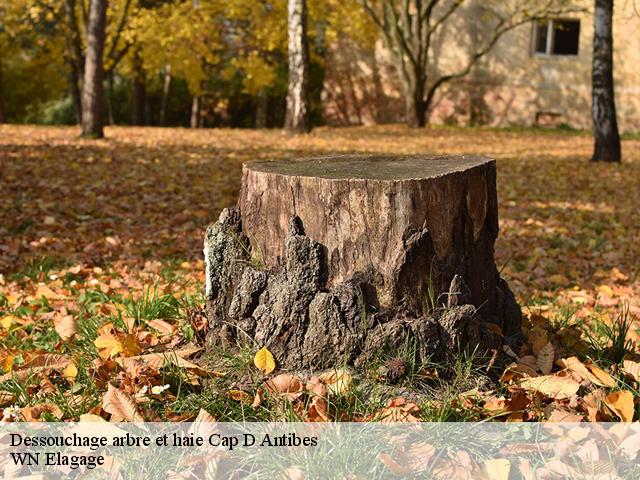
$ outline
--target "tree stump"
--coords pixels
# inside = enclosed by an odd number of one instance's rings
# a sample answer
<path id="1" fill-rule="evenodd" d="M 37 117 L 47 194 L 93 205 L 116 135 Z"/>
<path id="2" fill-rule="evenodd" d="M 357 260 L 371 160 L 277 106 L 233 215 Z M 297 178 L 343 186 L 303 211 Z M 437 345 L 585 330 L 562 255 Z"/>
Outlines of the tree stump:
<path id="1" fill-rule="evenodd" d="M 238 209 L 224 209 L 217 223 L 208 228 L 205 239 L 207 313 L 213 342 L 229 345 L 246 338 L 270 349 L 283 367 L 316 369 L 344 363 L 361 363 L 369 358 L 409 346 L 419 359 L 437 358 L 464 347 L 498 348 L 506 338 L 520 335 L 521 312 L 506 283 L 500 278 L 494 262 L 494 245 L 498 232 L 495 160 L 476 156 L 378 156 L 346 155 L 294 160 L 249 162 L 244 165 Z"/>

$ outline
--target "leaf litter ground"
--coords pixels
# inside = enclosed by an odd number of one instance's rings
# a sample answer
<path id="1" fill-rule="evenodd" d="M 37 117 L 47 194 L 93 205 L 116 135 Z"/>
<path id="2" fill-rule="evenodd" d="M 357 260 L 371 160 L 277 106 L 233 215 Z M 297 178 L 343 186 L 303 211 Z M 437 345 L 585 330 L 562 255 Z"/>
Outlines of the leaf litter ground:
<path id="1" fill-rule="evenodd" d="M 77 129 L 3 125 L 0 129 L 0 368 L 0 403 L 5 421 L 81 419 L 178 421 L 204 417 L 225 420 L 375 420 L 408 421 L 433 420 L 564 421 L 638 419 L 638 317 L 640 313 L 640 188 L 639 140 L 625 140 L 623 165 L 589 164 L 590 136 L 549 131 L 442 128 L 411 130 L 398 126 L 318 129 L 308 137 L 287 137 L 279 131 L 107 128 L 107 140 L 79 141 Z M 463 354 L 451 366 L 402 364 L 403 379 L 391 387 L 377 364 L 356 375 L 344 369 L 314 374 L 273 370 L 268 351 L 255 358 L 260 346 L 231 355 L 208 352 L 208 362 L 200 362 L 207 323 L 201 311 L 203 278 L 202 239 L 205 226 L 216 219 L 221 208 L 235 203 L 242 161 L 344 152 L 482 154 L 497 158 L 501 232 L 496 248 L 496 260 L 524 308 L 527 343 L 519 352 L 506 351 L 508 362 L 496 362 L 487 373 L 486 362 Z"/>

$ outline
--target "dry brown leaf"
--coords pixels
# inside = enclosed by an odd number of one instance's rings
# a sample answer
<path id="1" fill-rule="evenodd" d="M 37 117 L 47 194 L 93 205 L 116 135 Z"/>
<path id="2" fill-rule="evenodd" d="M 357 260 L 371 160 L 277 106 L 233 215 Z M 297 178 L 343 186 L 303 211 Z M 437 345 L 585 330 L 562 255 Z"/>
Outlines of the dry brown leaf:
<path id="1" fill-rule="evenodd" d="M 332 421 L 327 411 L 327 403 L 325 399 L 321 397 L 314 397 L 307 411 L 307 421 L 316 422 L 325 422 Z"/>
<path id="2" fill-rule="evenodd" d="M 609 387 L 615 387 L 617 383 L 615 379 L 609 374 L 605 371 L 601 369 L 596 365 L 590 362 L 585 364 L 585 365 L 593 375 L 598 379 L 602 386 Z"/>
<path id="3" fill-rule="evenodd" d="M 534 391 L 555 399 L 566 399 L 576 394 L 580 386 L 580 384 L 569 377 L 562 377 L 555 375 L 548 375 L 525 379 L 520 382 L 520 386 L 527 390 Z"/>
<path id="4" fill-rule="evenodd" d="M 399 397 L 389 402 L 388 406 L 382 409 L 375 415 L 375 419 L 383 423 L 408 422 L 418 422 L 421 420 L 416 416 L 420 410 L 416 403 L 408 402 L 402 397 Z"/>
<path id="5" fill-rule="evenodd" d="M 406 476 L 415 475 L 424 472 L 430 468 L 433 457 L 436 451 L 433 446 L 425 442 L 412 444 L 407 447 L 402 447 L 398 448 L 394 458 L 388 454 L 382 453 L 378 455 L 378 459 L 383 462 L 391 472 L 397 475 Z"/>
<path id="6" fill-rule="evenodd" d="M 246 392 L 241 390 L 229 390 L 229 395 L 230 393 L 231 398 L 237 401 L 247 401 L 249 397 L 249 393 Z"/>
<path id="7" fill-rule="evenodd" d="M 548 416 L 547 422 L 583 422 L 583 416 L 573 412 L 571 412 L 557 408 L 553 408 Z"/>
<path id="8" fill-rule="evenodd" d="M 623 360 L 623 370 L 625 374 L 632 378 L 637 382 L 640 382 L 640 363 L 635 361 L 627 360 Z"/>
<path id="9" fill-rule="evenodd" d="M 540 350 L 537 356 L 537 366 L 540 370 L 545 375 L 550 373 L 553 367 L 554 360 L 555 354 L 555 350 L 552 343 L 549 340 Z"/>
<path id="10" fill-rule="evenodd" d="M 252 403 L 252 408 L 256 409 L 257 407 L 261 405 L 261 404 L 264 399 L 264 388 L 260 386 L 257 390 Z"/>
<path id="11" fill-rule="evenodd" d="M 306 389 L 313 395 L 319 397 L 326 398 L 328 390 L 325 384 L 321 382 L 319 378 L 315 376 L 312 376 L 306 385 Z"/>
<path id="12" fill-rule="evenodd" d="M 62 354 L 39 354 L 34 357 L 21 366 L 19 370 L 11 371 L 4 375 L 0 376 L 0 383 L 10 379 L 15 375 L 19 378 L 26 378 L 29 374 L 47 373 L 53 370 L 62 371 L 68 366 L 71 361 L 70 357 Z"/>
<path id="13" fill-rule="evenodd" d="M 626 391 L 611 392 L 605 399 L 606 405 L 624 422 L 630 422 L 633 420 L 634 412 L 634 400 L 632 392 Z"/>
<path id="14" fill-rule="evenodd" d="M 159 319 L 155 319 L 147 322 L 147 326 L 148 325 L 157 331 L 161 334 L 166 335 L 172 335 L 176 331 L 177 327 L 163 320 Z"/>
<path id="15" fill-rule="evenodd" d="M 254 365 L 261 371 L 266 375 L 274 371 L 276 365 L 275 360 L 272 353 L 265 346 L 260 349 L 256 354 L 254 358 Z"/>
<path id="16" fill-rule="evenodd" d="M 43 413 L 48 413 L 58 420 L 62 418 L 64 414 L 60 407 L 52 403 L 45 403 L 30 407 L 24 407 L 22 410 L 22 416 L 26 422 L 42 421 L 41 417 Z"/>
<path id="17" fill-rule="evenodd" d="M 136 404 L 130 395 L 118 389 L 109 382 L 107 392 L 105 392 L 102 398 L 102 407 L 104 411 L 111 414 L 111 421 L 114 422 L 126 421 L 133 422 L 141 422 L 144 420 L 137 410 Z"/>
<path id="18" fill-rule="evenodd" d="M 350 373 L 347 369 L 342 368 L 338 369 L 333 369 L 325 372 L 319 375 L 318 379 L 327 386 L 327 389 L 330 394 L 339 395 L 346 395 L 349 391 L 352 382 Z"/>
<path id="19" fill-rule="evenodd" d="M 304 390 L 302 382 L 297 376 L 287 373 L 283 373 L 270 379 L 264 383 L 264 386 L 271 394 L 284 397 L 290 401 L 293 401 L 302 395 Z"/>
<path id="20" fill-rule="evenodd" d="M 64 315 L 54 319 L 54 327 L 56 331 L 60 337 L 62 341 L 67 341 L 74 337 L 77 332 L 77 322 L 75 318 L 71 315 Z"/>

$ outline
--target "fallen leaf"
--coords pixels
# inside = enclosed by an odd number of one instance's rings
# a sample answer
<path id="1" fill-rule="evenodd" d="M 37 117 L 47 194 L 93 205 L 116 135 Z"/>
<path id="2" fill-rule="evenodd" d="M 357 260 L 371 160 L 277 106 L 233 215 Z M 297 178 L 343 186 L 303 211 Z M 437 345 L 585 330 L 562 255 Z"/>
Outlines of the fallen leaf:
<path id="1" fill-rule="evenodd" d="M 272 394 L 284 397 L 290 401 L 294 400 L 303 394 L 303 385 L 300 379 L 295 375 L 287 373 L 283 373 L 270 379 L 264 383 L 265 389 Z"/>
<path id="2" fill-rule="evenodd" d="M 585 364 L 592 374 L 598 379 L 602 386 L 609 387 L 615 387 L 617 383 L 615 379 L 609 374 L 603 370 L 593 363 L 589 362 L 590 363 Z"/>
<path id="3" fill-rule="evenodd" d="M 418 422 L 421 420 L 416 416 L 420 410 L 416 403 L 408 402 L 403 397 L 399 397 L 389 402 L 388 406 L 382 409 L 375 415 L 375 419 L 383 423 L 408 422 Z"/>
<path id="4" fill-rule="evenodd" d="M 330 394 L 337 395 L 343 395 L 347 394 L 351 386 L 351 376 L 348 370 L 343 368 L 338 369 L 333 369 L 319 375 L 318 379 L 327 386 L 327 389 Z"/>
<path id="5" fill-rule="evenodd" d="M 67 365 L 62 372 L 64 378 L 72 383 L 75 382 L 78 372 L 77 366 L 72 362 Z"/>
<path id="6" fill-rule="evenodd" d="M 508 480 L 511 468 L 511 464 L 509 460 L 505 459 L 492 459 L 486 460 L 483 464 L 483 470 L 487 478 L 494 480 Z"/>
<path id="7" fill-rule="evenodd" d="M 548 375 L 525 379 L 520 382 L 520 386 L 527 390 L 538 392 L 555 399 L 566 399 L 576 394 L 580 386 L 580 384 L 569 377 L 562 377 L 555 375 Z"/>
<path id="8" fill-rule="evenodd" d="M 557 408 L 553 408 L 547 419 L 548 422 L 574 422 L 574 423 L 583 421 L 583 417 L 581 415 Z"/>
<path id="9" fill-rule="evenodd" d="M 108 385 L 108 389 L 104 394 L 102 398 L 102 407 L 104 411 L 111 414 L 111 421 L 114 422 L 126 421 L 135 422 L 141 422 L 144 420 L 137 410 L 135 401 L 126 393 L 118 389 L 110 383 Z"/>
<path id="10" fill-rule="evenodd" d="M 554 362 L 555 350 L 551 342 L 547 342 L 545 346 L 540 350 L 537 356 L 537 366 L 544 375 L 548 374 L 551 372 Z"/>
<path id="11" fill-rule="evenodd" d="M 105 419 L 97 415 L 93 414 L 83 414 L 79 417 L 80 422 L 92 422 L 107 423 Z"/>
<path id="12" fill-rule="evenodd" d="M 246 401 L 249 397 L 249 393 L 246 392 L 241 390 L 229 390 L 229 395 L 230 393 L 231 398 L 237 401 Z"/>
<path id="13" fill-rule="evenodd" d="M 254 358 L 254 365 L 261 371 L 266 375 L 274 371 L 276 365 L 273 355 L 266 347 L 262 347 L 256 354 Z"/>
<path id="14" fill-rule="evenodd" d="M 634 412 L 634 402 L 633 395 L 630 391 L 626 391 L 611 392 L 605 399 L 606 405 L 613 410 L 618 417 L 624 422 L 630 422 L 633 420 Z"/>
<path id="15" fill-rule="evenodd" d="M 634 361 L 628 360 L 623 360 L 623 372 L 632 378 L 637 382 L 640 382 L 640 363 Z"/>
<path id="16" fill-rule="evenodd" d="M 54 327 L 56 331 L 60 337 L 62 341 L 66 341 L 74 337 L 77 331 L 77 323 L 75 318 L 71 315 L 64 315 L 54 319 Z"/>

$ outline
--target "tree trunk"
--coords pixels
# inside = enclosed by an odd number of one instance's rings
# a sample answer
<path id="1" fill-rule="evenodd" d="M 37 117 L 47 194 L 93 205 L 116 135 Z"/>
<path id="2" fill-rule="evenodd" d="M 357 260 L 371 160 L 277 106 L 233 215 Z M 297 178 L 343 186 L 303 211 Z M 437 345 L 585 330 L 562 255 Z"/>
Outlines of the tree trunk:
<path id="1" fill-rule="evenodd" d="M 0 46 L 0 124 L 4 124 L 6 122 L 4 104 L 4 95 L 3 74 L 3 65 L 2 67 L 3 59 L 2 51 Z"/>
<path id="2" fill-rule="evenodd" d="M 289 63 L 287 105 L 285 124 L 286 130 L 291 133 L 307 133 L 311 131 L 309 96 L 309 59 L 307 33 L 307 21 L 306 0 L 288 0 L 288 55 Z"/>
<path id="3" fill-rule="evenodd" d="M 215 342 L 232 343 L 238 340 L 237 331 L 246 333 L 259 345 L 266 345 L 286 368 L 317 368 L 347 361 L 358 363 L 388 348 L 397 349 L 407 342 L 413 343 L 420 358 L 443 355 L 460 347 L 498 348 L 502 340 L 497 331 L 512 337 L 520 332 L 520 311 L 505 282 L 499 278 L 493 255 L 498 229 L 495 161 L 481 157 L 401 157 L 341 156 L 292 161 L 245 163 L 238 212 L 225 209 L 218 222 L 207 231 L 205 243 L 207 309 Z"/>
<path id="4" fill-rule="evenodd" d="M 131 118 L 132 125 L 144 125 L 145 123 L 144 113 L 146 100 L 146 89 L 145 74 L 139 54 L 137 51 L 134 55 L 134 63 L 133 89 L 132 102 L 132 120 Z"/>
<path id="5" fill-rule="evenodd" d="M 260 89 L 256 97 L 256 101 L 255 120 L 254 124 L 255 128 L 267 128 L 268 100 L 268 95 L 265 89 Z"/>
<path id="6" fill-rule="evenodd" d="M 107 0 L 90 0 L 89 22 L 87 28 L 87 50 L 85 64 L 82 100 L 82 137 L 99 138 L 104 137 L 102 108 L 103 96 L 103 58 L 105 35 Z"/>
<path id="7" fill-rule="evenodd" d="M 76 64 L 72 61 L 70 64 L 69 87 L 72 100 L 74 108 L 74 113 L 76 124 L 80 125 L 82 122 L 82 97 L 79 82 L 80 79 L 78 70 Z"/>
<path id="8" fill-rule="evenodd" d="M 201 100 L 200 96 L 196 96 L 194 95 L 192 99 L 192 103 L 190 121 L 190 127 L 196 129 L 200 127 Z"/>
<path id="9" fill-rule="evenodd" d="M 82 42 L 76 12 L 76 0 L 66 0 L 65 5 L 65 10 L 70 31 L 69 48 L 69 61 L 70 67 L 69 88 L 74 107 L 75 120 L 78 125 L 82 125 L 82 104 L 81 81 L 81 76 L 84 71 L 84 56 L 82 50 Z"/>
<path id="10" fill-rule="evenodd" d="M 169 63 L 165 66 L 163 88 L 162 92 L 160 113 L 159 122 L 159 126 L 165 126 L 166 120 L 166 115 L 168 104 L 170 91 L 171 81 L 171 67 Z"/>
<path id="11" fill-rule="evenodd" d="M 613 38 L 612 34 L 613 22 L 613 0 L 595 0 L 595 21 L 592 72 L 592 115 L 594 124 L 595 144 L 592 161 L 621 162 L 621 148 L 616 115 L 613 78 Z"/>

